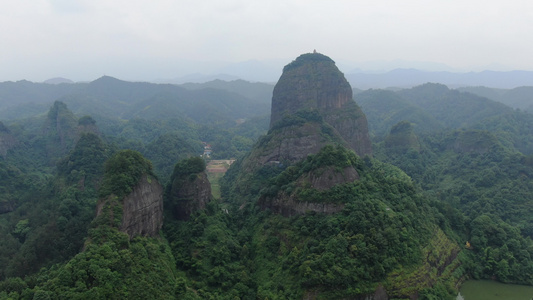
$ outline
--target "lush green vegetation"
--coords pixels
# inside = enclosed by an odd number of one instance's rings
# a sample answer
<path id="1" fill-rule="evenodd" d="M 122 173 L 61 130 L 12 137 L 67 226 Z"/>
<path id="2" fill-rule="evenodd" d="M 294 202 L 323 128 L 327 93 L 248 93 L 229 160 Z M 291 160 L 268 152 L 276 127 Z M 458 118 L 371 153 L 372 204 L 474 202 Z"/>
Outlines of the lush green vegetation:
<path id="1" fill-rule="evenodd" d="M 152 172 L 152 167 L 151 162 L 147 160 L 138 152 L 131 150 L 122 150 L 105 162 L 105 173 L 99 191 L 99 197 L 104 198 L 112 194 L 118 198 L 122 198 L 132 192 L 132 189 L 140 180 L 144 175 L 155 176 Z"/>
<path id="2" fill-rule="evenodd" d="M 108 150 L 97 136 L 91 134 L 87 134 L 82 136 L 72 151 L 61 162 L 58 168 L 58 174 L 54 176 L 32 177 L 19 171 L 20 178 L 27 178 L 19 186 L 21 190 L 14 190 L 8 195 L 9 199 L 13 203 L 12 212 L 4 214 L 0 220 L 0 234 L 4 242 L 0 248 L 0 275 L 2 279 L 15 276 L 27 276 L 46 266 L 63 261 L 77 254 L 82 248 L 87 229 L 94 216 L 98 183 L 103 173 L 102 165 L 108 154 Z"/>
<path id="3" fill-rule="evenodd" d="M 379 283 L 384 281 L 392 271 L 403 272 L 408 277 L 424 259 L 423 248 L 429 243 L 437 218 L 436 211 L 430 207 L 428 200 L 419 193 L 408 176 L 399 169 L 370 158 L 361 159 L 343 147 L 326 146 L 318 154 L 310 156 L 302 162 L 283 168 L 278 166 L 264 167 L 256 171 L 254 176 L 244 177 L 247 185 L 258 185 L 252 189 L 231 188 L 234 168 L 243 168 L 236 162 L 228 172 L 223 191 L 226 199 L 241 200 L 243 192 L 254 194 L 253 189 L 262 191 L 254 196 L 244 196 L 250 201 L 257 201 L 258 197 L 274 197 L 282 195 L 287 199 L 312 203 L 333 203 L 345 206 L 340 213 L 332 214 L 310 213 L 288 217 L 265 213 L 257 214 L 252 206 L 234 213 L 249 214 L 248 223 L 243 226 L 240 232 L 251 236 L 252 241 L 246 249 L 255 254 L 253 258 L 258 298 L 301 298 L 310 293 L 325 299 L 340 298 L 363 294 L 373 294 Z M 360 176 L 359 180 L 338 185 L 330 189 L 319 191 L 300 182 L 301 177 L 326 167 L 340 171 L 347 167 L 354 167 Z M 450 273 L 441 277 L 443 284 L 451 287 L 460 275 Z M 449 248 L 457 247 L 453 241 L 445 240 L 442 244 Z M 420 289 L 428 288 L 430 280 L 419 281 Z M 392 286 L 399 296 L 405 297 L 410 294 L 402 294 L 400 286 Z M 444 294 L 449 295 L 454 288 L 444 288 Z M 449 255 L 442 255 L 444 262 Z M 442 224 L 444 229 L 448 230 L 447 224 Z"/>
<path id="4" fill-rule="evenodd" d="M 355 297 L 386 289 L 390 298 L 406 298 L 417 292 L 421 299 L 447 299 L 454 293 L 457 284 L 470 277 L 533 285 L 533 202 L 533 118 L 529 113 L 514 111 L 477 96 L 430 84 L 403 91 L 367 91 L 357 94 L 368 118 L 374 143 L 374 158 L 362 158 L 341 146 L 325 146 L 320 152 L 292 165 L 283 161 L 261 166 L 246 164 L 262 147 L 277 145 L 272 135 L 286 129 L 312 123 L 327 139 L 333 129 L 324 125 L 317 112 L 303 110 L 275 125 L 265 138 L 269 119 L 260 100 L 247 107 L 245 95 L 233 96 L 249 86 L 230 87 L 221 95 L 214 90 L 190 91 L 172 85 L 132 84 L 105 77 L 89 84 L 78 84 L 53 91 L 51 87 L 20 82 L 29 91 L 19 99 L 31 99 L 41 92 L 43 100 L 26 112 L 0 106 L 0 116 L 17 111 L 21 113 L 0 123 L 0 139 L 8 137 L 10 143 L 1 143 L 0 180 L 0 299 L 150 299 L 297 299 L 308 297 L 331 299 Z M 117 229 L 120 222 L 120 201 L 145 174 L 166 184 L 165 221 L 160 238 L 130 237 Z M 172 214 L 172 199 L 168 189 L 190 180 L 205 169 L 202 141 L 212 146 L 214 158 L 239 158 L 220 181 L 221 199 L 209 203 L 186 221 L 176 220 Z M 314 188 L 309 178 L 341 176 L 346 168 L 355 170 L 358 179 L 325 189 Z M 267 201 L 277 201 L 283 205 L 308 205 L 309 209 L 288 217 L 269 212 Z M 97 201 L 112 195 L 113 204 L 103 209 L 102 218 L 94 219 Z M 314 212 L 313 205 L 338 208 L 335 213 Z M 306 54 L 301 59 L 329 60 L 319 54 Z M 40 117 L 30 115 L 39 108 Z M 50 103 L 61 96 L 63 102 Z"/>
<path id="5" fill-rule="evenodd" d="M 398 126 L 405 127 L 405 122 L 391 128 L 389 136 L 375 148 L 377 158 L 400 167 L 421 187 L 442 215 L 440 222 L 447 223 L 454 230 L 460 243 L 469 245 L 462 260 L 469 276 L 476 278 L 496 279 L 502 282 L 532 284 L 530 275 L 532 240 L 532 222 L 531 215 L 533 207 L 531 200 L 533 189 L 531 156 L 533 132 L 531 128 L 533 118 L 531 114 L 505 109 L 498 110 L 499 105 L 481 98 L 468 99 L 468 93 L 455 94 L 457 100 L 446 100 L 453 95 L 445 87 L 427 85 L 418 89 L 413 89 L 399 94 L 403 97 L 410 97 L 413 104 L 423 108 L 441 122 L 452 128 L 462 127 L 462 130 L 434 130 L 427 132 L 414 129 L 418 136 L 398 134 Z M 480 105 L 487 106 L 470 117 L 458 112 L 458 105 L 449 105 L 460 99 L 463 103 L 461 108 L 468 112 Z M 391 151 L 398 143 L 409 146 L 397 151 Z M 417 146 L 411 142 L 414 138 L 418 141 Z M 377 121 L 369 119 L 370 123 Z"/>

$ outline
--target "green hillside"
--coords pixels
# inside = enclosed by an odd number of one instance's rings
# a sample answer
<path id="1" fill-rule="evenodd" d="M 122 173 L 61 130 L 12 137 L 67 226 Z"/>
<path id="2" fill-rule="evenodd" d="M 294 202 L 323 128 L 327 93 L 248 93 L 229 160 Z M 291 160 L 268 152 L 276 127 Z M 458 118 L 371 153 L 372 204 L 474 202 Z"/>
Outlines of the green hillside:
<path id="1" fill-rule="evenodd" d="M 18 87 L 10 91 L 25 101 L 19 106 L 0 106 L 0 299 L 359 299 L 370 297 L 389 299 L 454 299 L 459 285 L 469 278 L 533 285 L 533 116 L 480 96 L 433 84 L 397 91 L 373 90 L 360 91 L 353 97 L 360 107 L 358 123 L 343 123 L 333 109 L 322 115 L 324 107 L 297 107 L 270 128 L 269 106 L 260 100 L 267 87 L 259 85 L 256 99 L 251 99 L 255 85 L 238 82 L 185 87 L 127 82 L 105 76 L 93 82 L 46 88 L 26 82 L 0 84 L 0 96 L 3 86 Z M 237 158 L 220 181 L 220 197 L 194 206 L 187 219 L 176 214 L 180 201 L 177 190 L 196 196 L 207 190 L 204 171 L 205 160 Z M 367 115 L 372 155 L 357 155 L 341 134 L 354 126 L 363 133 Z M 299 70 L 300 64 L 334 63 L 324 57 L 303 55 L 303 60 L 287 66 L 288 71 Z M 44 95 L 34 110 L 23 112 L 37 92 Z M 130 229 L 141 223 L 156 229 L 152 236 L 142 227 L 133 236 Z M 142 210 L 151 204 L 160 215 L 159 223 L 150 220 L 156 213 Z M 2 114 L 17 111 L 21 113 L 7 118 Z M 199 158 L 209 148 L 210 157 Z"/>

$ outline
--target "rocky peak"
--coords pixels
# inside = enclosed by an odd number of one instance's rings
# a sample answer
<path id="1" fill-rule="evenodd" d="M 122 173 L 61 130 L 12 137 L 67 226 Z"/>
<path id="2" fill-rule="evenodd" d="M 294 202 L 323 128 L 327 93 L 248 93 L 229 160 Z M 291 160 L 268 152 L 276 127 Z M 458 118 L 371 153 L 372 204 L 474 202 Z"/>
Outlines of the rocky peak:
<path id="1" fill-rule="evenodd" d="M 100 133 L 98 127 L 96 126 L 96 122 L 92 117 L 88 116 L 82 116 L 78 121 L 77 132 L 78 140 L 82 134 L 91 133 L 100 136 Z"/>
<path id="2" fill-rule="evenodd" d="M 134 187 L 132 192 L 122 200 L 123 210 L 122 221 L 119 229 L 127 234 L 132 238 L 135 236 L 157 236 L 163 224 L 163 188 L 155 179 L 151 179 L 145 175 L 140 182 Z"/>
<path id="3" fill-rule="evenodd" d="M 181 161 L 175 166 L 168 189 L 167 206 L 172 212 L 175 218 L 179 220 L 188 220 L 193 213 L 199 210 L 205 209 L 207 203 L 211 201 L 212 197 L 211 186 L 205 171 L 206 165 L 202 158 L 198 157 L 192 157 Z"/>
<path id="4" fill-rule="evenodd" d="M 46 140 L 46 145 L 48 156 L 51 162 L 55 163 L 55 160 L 68 153 L 73 146 L 74 146 L 77 139 L 77 123 L 76 118 L 72 112 L 67 108 L 66 104 L 60 101 L 56 101 L 50 109 L 48 113 L 47 118 L 43 126 L 43 135 Z"/>
<path id="5" fill-rule="evenodd" d="M 371 155 L 372 151 L 367 122 L 365 115 L 353 100 L 352 88 L 342 73 L 338 69 L 332 59 L 319 53 L 308 53 L 300 56 L 285 67 L 281 76 L 273 91 L 270 129 L 274 128 L 285 119 L 301 111 L 316 111 L 324 121 L 334 129 L 336 135 L 340 136 L 358 155 Z"/>
<path id="6" fill-rule="evenodd" d="M 138 152 L 130 150 L 122 150 L 113 155 L 105 164 L 105 172 L 99 192 L 100 199 L 97 205 L 97 216 L 95 220 L 97 224 L 106 224 L 115 227 L 129 235 L 130 239 L 136 236 L 157 236 L 162 225 L 163 221 L 163 189 L 153 174 L 151 163 Z"/>
<path id="7" fill-rule="evenodd" d="M 172 211 L 176 219 L 181 220 L 188 220 L 193 213 L 199 210 L 205 209 L 207 203 L 211 201 L 212 198 L 211 187 L 210 183 L 205 172 L 201 172 L 192 176 L 189 179 L 182 182 L 175 180 L 172 185 L 171 195 L 170 196 L 175 204 Z"/>
<path id="8" fill-rule="evenodd" d="M 302 109 L 316 109 L 322 112 L 343 107 L 347 102 L 352 101 L 352 89 L 348 82 L 335 65 L 334 61 L 324 55 L 317 53 L 308 53 L 300 56 L 294 61 L 284 67 L 283 73 L 275 87 L 273 92 L 271 116 L 271 127 L 277 122 L 281 120 L 285 115 L 292 114 Z"/>
<path id="9" fill-rule="evenodd" d="M 163 202 L 162 198 L 163 192 L 163 188 L 155 179 L 145 175 L 136 186 L 134 186 L 130 194 L 126 195 L 122 200 L 117 202 L 116 195 L 110 195 L 98 202 L 97 209 L 97 218 L 102 217 L 110 220 L 115 220 L 119 221 L 114 225 L 121 231 L 128 234 L 131 239 L 136 236 L 148 236 L 152 237 L 158 235 L 163 223 Z M 120 207 L 120 203 L 122 207 L 120 219 L 116 220 L 117 209 L 114 207 Z"/>

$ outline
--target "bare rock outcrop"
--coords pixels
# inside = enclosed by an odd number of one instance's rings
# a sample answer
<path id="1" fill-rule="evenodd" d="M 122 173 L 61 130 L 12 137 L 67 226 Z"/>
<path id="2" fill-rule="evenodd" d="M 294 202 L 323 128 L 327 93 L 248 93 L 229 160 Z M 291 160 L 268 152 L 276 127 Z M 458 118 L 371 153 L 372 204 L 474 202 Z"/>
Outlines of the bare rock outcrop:
<path id="1" fill-rule="evenodd" d="M 326 125 L 329 128 L 324 128 L 325 126 L 319 122 L 305 122 L 307 123 L 286 126 L 264 137 L 259 146 L 254 149 L 251 156 L 253 159 L 248 160 L 247 165 L 256 166 L 261 166 L 268 163 L 279 162 L 297 162 L 305 158 L 310 154 L 318 153 L 323 146 L 327 144 L 339 144 L 347 146 L 345 142 L 339 136 L 334 134 L 334 129 Z"/>
<path id="2" fill-rule="evenodd" d="M 60 101 L 55 101 L 53 105 L 48 112 L 47 117 L 42 129 L 43 135 L 48 138 L 47 148 L 49 156 L 58 157 L 67 153 L 74 146 L 77 136 L 76 128 L 77 126 L 76 116 L 67 108 L 66 104 Z"/>
<path id="3" fill-rule="evenodd" d="M 289 193 L 281 191 L 274 197 L 263 197 L 259 199 L 259 204 L 262 209 L 270 209 L 275 213 L 280 214 L 286 217 L 305 214 L 307 212 L 314 212 L 326 214 L 331 214 L 339 212 L 345 207 L 343 203 L 316 202 L 302 201 L 296 193 Z M 299 177 L 296 181 L 296 185 L 303 188 L 312 188 L 318 191 L 322 191 L 327 190 L 337 185 L 353 182 L 359 179 L 359 175 L 353 166 L 346 167 L 340 172 L 333 167 L 329 166 L 314 170 Z"/>
<path id="4" fill-rule="evenodd" d="M 212 198 L 211 185 L 205 172 L 198 173 L 189 175 L 185 180 L 173 180 L 170 196 L 172 204 L 172 208 L 171 208 L 175 218 L 179 220 L 188 220 L 193 213 L 199 210 L 205 209 L 206 205 Z"/>
<path id="5" fill-rule="evenodd" d="M 150 180 L 148 176 L 144 176 L 137 186 L 135 186 L 131 194 L 127 196 L 123 199 L 123 210 L 122 223 L 119 229 L 128 234 L 131 238 L 138 235 L 143 236 L 157 236 L 163 224 L 163 187 L 154 179 Z"/>
<path id="6" fill-rule="evenodd" d="M 131 193 L 123 198 L 121 202 L 122 206 L 122 217 L 118 229 L 123 232 L 127 233 L 131 240 L 134 236 L 146 236 L 153 237 L 158 235 L 163 223 L 163 188 L 155 179 L 145 175 L 133 189 Z M 116 205 L 111 199 L 116 196 L 112 195 L 106 199 L 99 202 L 97 206 L 97 217 L 101 216 L 106 208 Z M 112 213 L 109 217 L 113 219 Z M 111 208 L 109 211 L 113 211 Z"/>
<path id="7" fill-rule="evenodd" d="M 361 156 L 373 154 L 368 131 L 367 121 L 364 114 L 354 101 L 351 86 L 329 57 L 318 53 L 308 53 L 300 56 L 293 62 L 284 67 L 283 73 L 273 91 L 270 128 L 273 128 L 286 117 L 290 116 L 302 110 L 308 110 L 317 111 L 324 121 L 335 129 L 335 133 L 339 135 L 351 149 Z"/>
<path id="8" fill-rule="evenodd" d="M 100 137 L 101 135 L 99 130 L 96 124 L 96 122 L 92 117 L 88 116 L 84 116 L 78 120 L 78 125 L 76 129 L 76 141 L 84 134 L 90 133 Z"/>
<path id="9" fill-rule="evenodd" d="M 300 182 L 310 182 L 310 187 L 319 190 L 326 190 L 336 185 L 341 184 L 352 182 L 359 179 L 359 175 L 356 170 L 352 166 L 346 167 L 339 173 L 335 168 L 330 166 L 330 167 L 321 168 L 317 170 L 312 171 L 308 174 L 309 175 L 299 179 Z"/>

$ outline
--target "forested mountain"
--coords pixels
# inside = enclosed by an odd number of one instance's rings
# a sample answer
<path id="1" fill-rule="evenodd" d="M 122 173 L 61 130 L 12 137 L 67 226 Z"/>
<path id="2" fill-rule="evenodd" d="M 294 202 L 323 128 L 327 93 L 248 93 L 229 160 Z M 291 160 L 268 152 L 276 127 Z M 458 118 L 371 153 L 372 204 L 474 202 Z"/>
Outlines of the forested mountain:
<path id="1" fill-rule="evenodd" d="M 425 196 L 432 201 L 439 211 L 439 222 L 448 224 L 464 241 L 468 241 L 463 261 L 473 278 L 496 278 L 503 282 L 515 282 L 530 284 L 533 265 L 530 260 L 531 234 L 531 216 L 533 185 L 531 158 L 533 130 L 533 115 L 511 109 L 491 100 L 463 92 L 453 91 L 441 85 L 428 84 L 411 89 L 396 92 L 378 91 L 361 93 L 363 111 L 369 106 L 368 118 L 371 129 L 378 128 L 380 134 L 387 129 L 382 122 L 388 116 L 395 116 L 404 112 L 404 107 L 394 104 L 399 102 L 412 104 L 411 109 L 429 113 L 437 127 L 420 122 L 420 114 L 406 114 L 396 125 L 390 126 L 394 122 L 385 123 L 391 130 L 385 137 L 375 134 L 376 148 L 375 157 L 399 167 L 419 184 Z"/>
<path id="2" fill-rule="evenodd" d="M 517 108 L 523 110 L 528 111 L 533 113 L 533 87 L 528 86 L 518 87 L 511 89 L 500 89 L 484 87 L 467 87 L 459 88 L 460 91 L 465 91 L 503 103 L 513 108 Z"/>
<path id="3" fill-rule="evenodd" d="M 533 285 L 533 115 L 502 104 L 527 105 L 527 88 L 517 89 L 515 99 L 511 90 L 453 90 L 441 84 L 429 83 L 407 89 L 354 91 L 330 57 L 317 53 L 307 53 L 288 64 L 276 86 L 240 81 L 177 85 L 126 82 L 106 76 L 89 83 L 48 85 L 22 82 L 0 84 L 0 294 L 2 299 L 453 299 L 459 285 L 470 277 Z M 211 150 L 211 158 L 237 158 L 221 180 L 221 198 L 213 198 L 203 148 Z"/>
<path id="4" fill-rule="evenodd" d="M 66 84 L 54 85 L 25 82 L 7 83 L 0 87 L 1 100 L 0 105 L 0 116 L 4 119 L 16 119 L 29 116 L 22 111 L 28 104 L 39 105 L 33 109 L 34 114 L 46 112 L 47 107 L 40 105 L 51 103 L 55 100 L 59 100 L 67 104 L 74 113 L 80 115 L 87 114 L 92 116 L 96 119 L 103 118 L 114 118 L 129 119 L 141 116 L 146 119 L 166 119 L 172 117 L 188 118 L 195 122 L 203 124 L 214 124 L 230 127 L 239 119 L 246 119 L 254 116 L 268 114 L 270 105 L 264 101 L 251 100 L 241 94 L 222 89 L 205 88 L 190 90 L 175 85 L 120 81 L 107 75 L 89 83 Z M 18 90 L 30 90 L 23 93 Z"/>
<path id="5" fill-rule="evenodd" d="M 502 104 L 472 94 L 459 92 L 455 90 L 451 90 L 444 85 L 429 83 L 409 89 L 397 91 L 399 95 L 410 103 L 422 108 L 447 128 L 458 128 L 471 125 L 484 119 L 507 112 L 511 111 L 510 108 Z"/>
<path id="6" fill-rule="evenodd" d="M 185 83 L 180 85 L 180 86 L 193 90 L 205 88 L 212 88 L 225 90 L 236 93 L 240 94 L 250 99 L 258 102 L 270 104 L 271 102 L 274 85 L 265 83 L 257 82 L 253 83 L 242 80 L 226 81 L 218 80 L 214 80 L 204 83 Z"/>
<path id="7" fill-rule="evenodd" d="M 369 121 L 369 127 L 371 136 L 376 140 L 382 140 L 388 133 L 392 126 L 403 120 L 409 120 L 417 132 L 429 132 L 436 131 L 445 127 L 436 118 L 422 108 L 410 103 L 395 92 L 384 90 L 369 90 L 357 94 L 355 98 L 357 102 L 362 108 Z"/>

